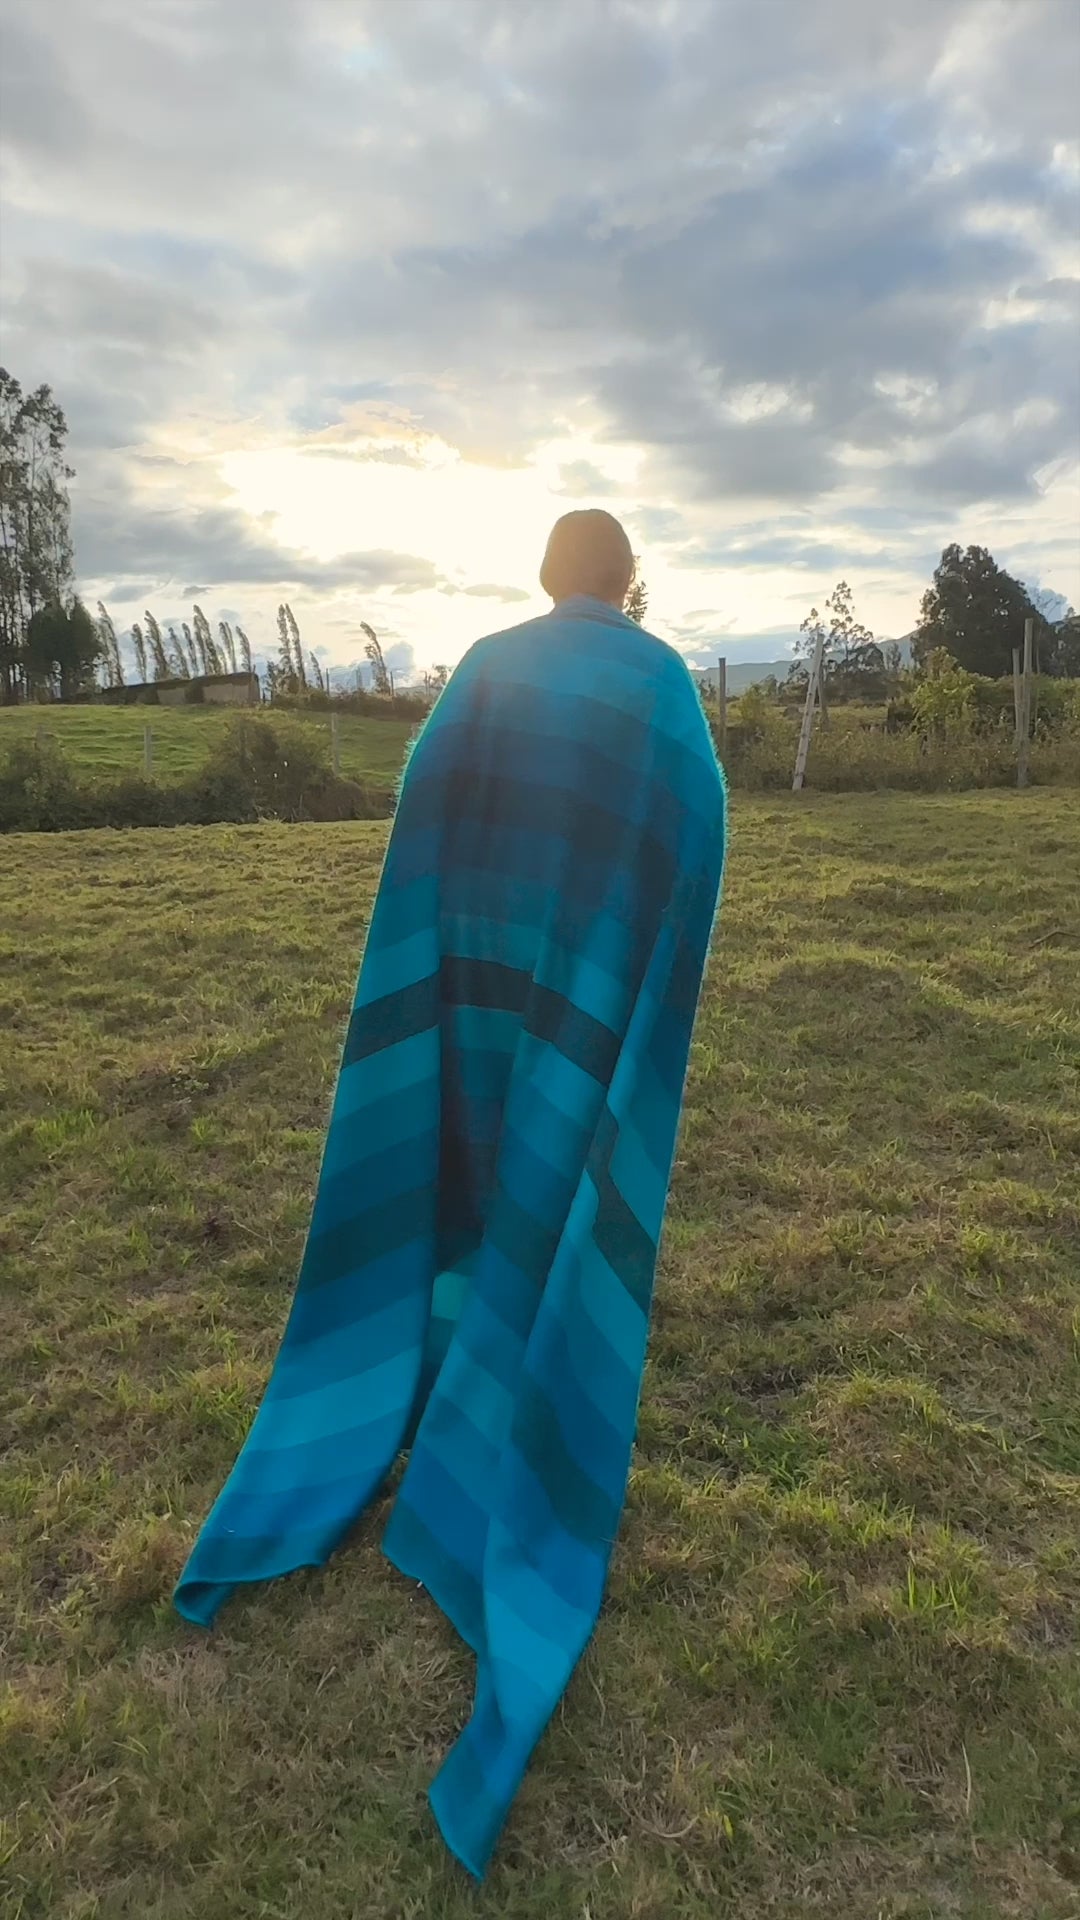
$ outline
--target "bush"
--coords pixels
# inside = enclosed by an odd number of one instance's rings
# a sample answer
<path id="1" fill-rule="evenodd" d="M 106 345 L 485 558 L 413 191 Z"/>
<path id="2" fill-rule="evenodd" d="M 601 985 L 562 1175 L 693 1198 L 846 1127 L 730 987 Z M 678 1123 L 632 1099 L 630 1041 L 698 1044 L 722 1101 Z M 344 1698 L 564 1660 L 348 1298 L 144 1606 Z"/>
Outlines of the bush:
<path id="1" fill-rule="evenodd" d="M 290 820 L 305 818 L 305 796 L 331 777 L 329 745 L 324 733 L 288 715 L 241 712 L 229 717 L 221 729 L 208 755 L 205 771 L 211 776 L 234 776 L 256 814 Z"/>
<path id="2" fill-rule="evenodd" d="M 913 701 L 909 696 L 889 700 L 886 710 L 885 725 L 887 734 L 895 734 L 904 731 L 914 725 L 915 711 Z"/>
<path id="3" fill-rule="evenodd" d="M 845 725 L 834 715 L 828 731 L 816 719 L 806 774 L 807 786 L 820 791 L 899 790 L 945 791 L 1016 784 L 1016 756 L 1012 724 L 982 727 L 971 710 L 964 721 L 947 715 L 936 732 L 890 731 L 888 721 L 875 727 Z M 752 791 L 785 791 L 791 788 L 799 734 L 799 719 L 765 703 L 764 713 L 753 703 L 747 720 L 742 702 L 738 719 L 728 727 L 726 770 L 732 787 Z M 1080 721 L 1066 716 L 1054 731 L 1036 731 L 1029 770 L 1034 784 L 1080 784 Z"/>
<path id="4" fill-rule="evenodd" d="M 365 689 L 357 689 L 349 692 L 333 691 L 329 693 L 320 688 L 311 688 L 298 693 L 275 694 L 272 703 L 272 711 L 287 710 L 334 711 L 390 720 L 411 720 L 418 723 L 427 718 L 433 704 L 433 695 L 421 690 L 384 695 Z"/>
<path id="5" fill-rule="evenodd" d="M 916 688 L 912 697 L 915 729 L 926 743 L 965 745 L 973 738 L 976 711 L 975 676 L 958 666 L 947 656 L 942 657 L 939 649 L 932 657 L 932 669 Z"/>
<path id="6" fill-rule="evenodd" d="M 1070 727 L 1079 716 L 1080 688 L 1077 683 L 1044 676 L 1035 676 L 1033 683 L 1033 731 L 1036 738 L 1049 738 Z M 974 700 L 979 723 L 986 726 L 1000 725 L 1011 730 L 1015 722 L 1013 682 L 973 676 Z"/>
<path id="7" fill-rule="evenodd" d="M 238 714 L 227 724 L 202 770 L 185 780 L 167 785 L 135 774 L 94 782 L 80 782 L 55 739 L 15 742 L 0 763 L 0 832 L 247 823 L 266 817 L 293 820 L 341 821 L 386 818 L 393 813 L 394 797 L 389 789 L 370 790 L 330 771 L 325 737 L 294 719 Z"/>
<path id="8" fill-rule="evenodd" d="M 331 774 L 325 780 L 314 785 L 306 797 L 304 817 L 312 821 L 325 822 L 387 818 L 394 812 L 395 796 L 389 789 L 369 789 L 351 779 Z"/>
<path id="9" fill-rule="evenodd" d="M 811 745 L 807 775 L 807 785 L 822 791 L 880 790 L 945 791 L 1016 784 L 1016 758 L 1013 742 L 1001 736 L 955 735 L 924 739 L 916 731 L 892 736 L 884 732 L 839 738 L 834 734 L 816 732 Z"/>
<path id="10" fill-rule="evenodd" d="M 266 817 L 287 820 L 340 821 L 388 818 L 395 808 L 392 790 L 367 788 L 330 771 L 326 735 L 285 714 L 238 713 L 227 722 L 203 769 L 184 781 L 165 785 L 136 774 L 100 781 L 80 781 L 53 737 L 14 741 L 0 760 L 0 832 L 245 823 Z M 807 770 L 808 787 L 822 791 L 905 789 L 927 791 L 1014 785 L 1017 774 L 1012 725 L 981 726 L 970 718 L 938 734 L 834 723 L 827 732 L 816 723 Z M 743 698 L 728 729 L 727 773 L 732 787 L 753 791 L 790 790 L 799 733 L 799 718 L 764 699 Z M 1032 784 L 1080 784 L 1080 688 L 1065 687 L 1060 722 L 1033 741 L 1030 768 Z"/>
<path id="11" fill-rule="evenodd" d="M 783 708 L 771 699 L 758 687 L 751 687 L 731 706 L 727 728 L 726 771 L 733 784 L 755 790 L 790 787 L 798 735 L 798 723 L 791 720 Z M 710 713 L 709 719 L 718 751 L 720 744 L 716 716 Z"/>
<path id="12" fill-rule="evenodd" d="M 0 766 L 0 831 L 55 830 L 64 826 L 84 824 L 78 816 L 82 796 L 74 773 L 58 743 L 51 736 L 40 734 L 35 740 L 14 740 Z"/>

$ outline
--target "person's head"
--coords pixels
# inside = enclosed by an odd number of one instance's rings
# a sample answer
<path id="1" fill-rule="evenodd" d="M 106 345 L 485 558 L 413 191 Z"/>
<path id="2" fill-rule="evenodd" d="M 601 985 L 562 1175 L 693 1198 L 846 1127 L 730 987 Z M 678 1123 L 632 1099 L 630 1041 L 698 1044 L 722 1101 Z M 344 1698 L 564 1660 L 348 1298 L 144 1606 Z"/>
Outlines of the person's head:
<path id="1" fill-rule="evenodd" d="M 569 512 L 557 521 L 550 535 L 540 572 L 540 585 L 556 604 L 575 595 L 586 595 L 622 608 L 634 575 L 634 558 L 628 537 L 620 523 L 604 510 L 592 509 Z"/>

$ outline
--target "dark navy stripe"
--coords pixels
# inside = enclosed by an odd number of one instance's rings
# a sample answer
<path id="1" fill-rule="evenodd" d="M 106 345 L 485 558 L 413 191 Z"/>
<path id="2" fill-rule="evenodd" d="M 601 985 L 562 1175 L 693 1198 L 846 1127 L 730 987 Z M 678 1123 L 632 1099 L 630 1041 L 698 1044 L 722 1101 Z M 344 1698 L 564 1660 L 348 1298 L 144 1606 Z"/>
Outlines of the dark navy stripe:
<path id="1" fill-rule="evenodd" d="M 519 1013 L 525 1033 L 551 1045 L 575 1065 L 605 1086 L 609 1083 L 621 1047 L 618 1035 L 556 990 L 534 982 L 528 973 L 499 962 L 453 956 L 444 959 L 441 973 L 444 1002 L 453 1006 L 473 1006 Z"/>
<path id="2" fill-rule="evenodd" d="M 305 1255 L 302 1282 L 306 1287 L 318 1286 L 359 1270 L 388 1253 L 402 1249 L 429 1230 L 434 1217 L 434 1193 L 430 1179 L 410 1191 L 357 1212 L 354 1216 L 323 1228 L 314 1222 Z"/>
<path id="3" fill-rule="evenodd" d="M 594 1242 L 604 1258 L 623 1283 L 643 1313 L 649 1312 L 657 1251 L 657 1246 L 635 1217 L 609 1173 L 598 1185 L 599 1205 L 593 1229 Z"/>
<path id="4" fill-rule="evenodd" d="M 530 973 L 497 961 L 450 955 L 442 958 L 440 981 L 443 1003 L 447 1005 L 489 1008 L 522 1014 L 532 985 Z"/>
<path id="5" fill-rule="evenodd" d="M 524 1371 L 518 1386 L 512 1441 L 526 1463 L 542 1482 L 559 1521 L 568 1532 L 590 1545 L 611 1544 L 617 1531 L 621 1501 L 612 1500 L 577 1463 L 567 1447 L 554 1409 L 539 1385 Z"/>
<path id="6" fill-rule="evenodd" d="M 524 1024 L 528 1032 L 550 1044 L 580 1069 L 605 1086 L 609 1083 L 619 1054 L 621 1042 L 615 1033 L 551 988 L 535 986 Z"/>
<path id="7" fill-rule="evenodd" d="M 543 1222 L 525 1209 L 500 1185 L 496 1189 L 486 1226 L 486 1236 L 496 1248 L 532 1285 L 537 1295 L 542 1291 L 562 1235 L 562 1222 Z"/>
<path id="8" fill-rule="evenodd" d="M 439 975 L 432 975 L 354 1009 L 349 1024 L 342 1064 L 347 1068 L 376 1053 L 437 1025 L 439 1014 Z"/>
<path id="9" fill-rule="evenodd" d="M 590 1147 L 586 1164 L 595 1185 L 599 1188 L 609 1170 L 613 1151 L 619 1135 L 619 1125 L 605 1100 Z"/>

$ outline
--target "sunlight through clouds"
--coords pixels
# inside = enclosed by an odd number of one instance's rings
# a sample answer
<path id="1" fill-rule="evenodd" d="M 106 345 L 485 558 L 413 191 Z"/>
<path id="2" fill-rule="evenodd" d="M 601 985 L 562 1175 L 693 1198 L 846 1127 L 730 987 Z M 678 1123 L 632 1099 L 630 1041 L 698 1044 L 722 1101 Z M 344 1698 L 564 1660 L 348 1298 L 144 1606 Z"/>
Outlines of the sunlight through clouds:
<path id="1" fill-rule="evenodd" d="M 35 13 L 1 0 L 4 360 L 25 385 L 50 382 L 70 418 L 76 551 L 81 587 L 129 625 L 148 601 L 175 617 L 190 583 L 239 616 L 261 652 L 273 643 L 275 605 L 289 597 L 312 644 L 343 669 L 355 658 L 361 618 L 412 649 L 419 665 L 456 658 L 478 632 L 544 605 L 535 578 L 550 522 L 570 505 L 605 504 L 624 519 L 649 584 L 651 623 L 692 653 L 778 658 L 806 609 L 844 575 L 875 632 L 905 634 L 943 544 L 977 540 L 1018 575 L 1080 600 L 1078 541 L 1080 9 L 1049 0 L 910 0 L 903 10 L 868 8 L 862 0 L 665 0 L 665 5 L 479 0 L 196 6 L 57 0 Z"/>

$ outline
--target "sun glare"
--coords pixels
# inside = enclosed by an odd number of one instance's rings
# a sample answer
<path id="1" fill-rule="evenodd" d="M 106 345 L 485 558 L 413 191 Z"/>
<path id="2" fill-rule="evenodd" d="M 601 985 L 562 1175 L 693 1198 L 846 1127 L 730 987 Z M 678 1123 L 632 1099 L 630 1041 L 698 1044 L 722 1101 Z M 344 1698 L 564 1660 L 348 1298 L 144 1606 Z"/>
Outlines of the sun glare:
<path id="1" fill-rule="evenodd" d="M 574 503 L 556 491 L 557 468 L 548 461 L 514 469 L 496 469 L 465 460 L 438 441 L 427 442 L 420 453 L 373 441 L 346 448 L 290 447 L 236 453 L 222 458 L 219 470 L 243 511 L 255 518 L 271 515 L 278 540 L 324 561 L 357 551 L 387 550 L 427 557 L 449 581 L 498 583 L 532 590 L 543 540 L 550 522 Z"/>

